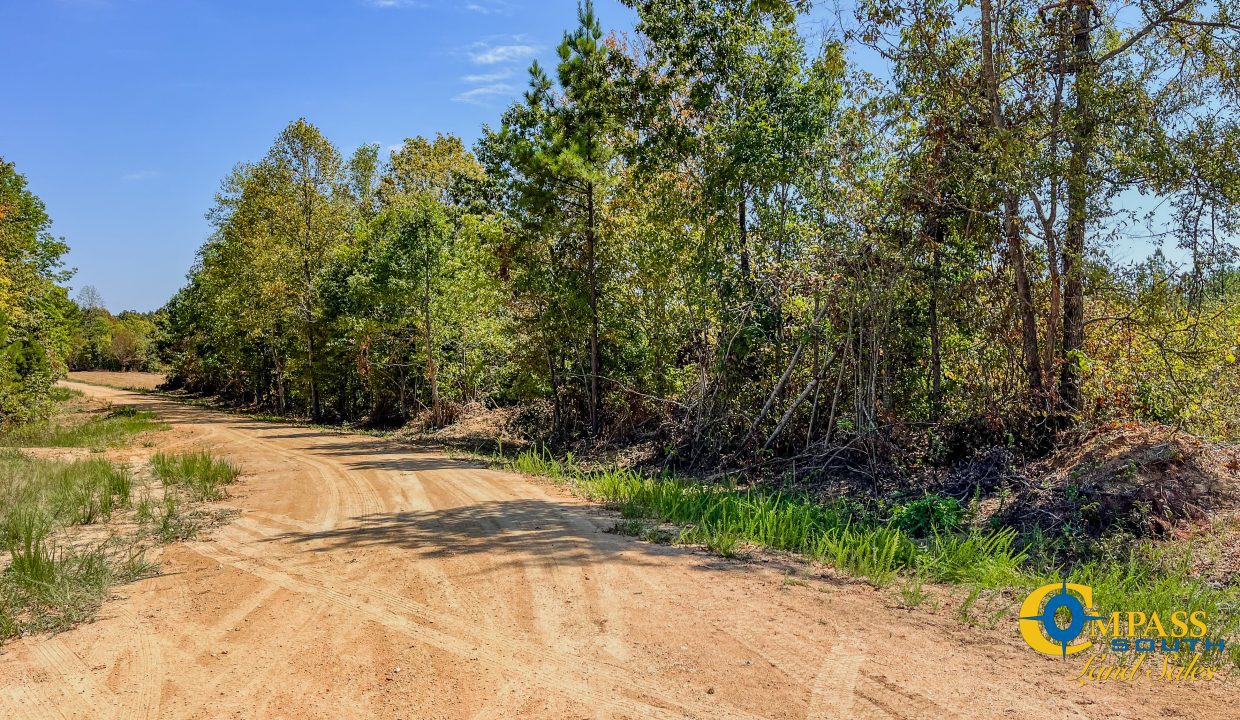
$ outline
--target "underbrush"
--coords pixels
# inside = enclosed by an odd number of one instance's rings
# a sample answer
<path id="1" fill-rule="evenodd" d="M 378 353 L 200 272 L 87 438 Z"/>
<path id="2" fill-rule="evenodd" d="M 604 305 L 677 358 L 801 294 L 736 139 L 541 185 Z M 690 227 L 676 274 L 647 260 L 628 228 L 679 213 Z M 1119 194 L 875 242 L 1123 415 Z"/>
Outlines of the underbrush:
<path id="1" fill-rule="evenodd" d="M 933 495 L 883 504 L 880 513 L 843 497 L 828 504 L 800 494 L 703 484 L 671 476 L 650 477 L 629 469 L 585 471 L 576 466 L 571 455 L 562 461 L 540 451 L 525 451 L 511 459 L 497 458 L 498 462 L 522 473 L 545 476 L 567 483 L 583 496 L 618 510 L 623 517 L 615 531 L 650 539 L 698 544 L 727 557 L 741 555 L 745 544 L 787 551 L 833 566 L 837 570 L 884 588 L 900 577 L 899 598 L 904 606 L 916 606 L 929 598 L 922 585 L 928 580 L 970 588 L 959 614 L 970 623 L 983 595 L 999 601 L 984 608 L 992 626 L 1015 609 L 1008 589 L 1025 590 L 1063 580 L 1093 587 L 1098 609 L 1138 609 L 1168 618 L 1174 611 L 1206 611 L 1212 636 L 1228 637 L 1240 629 L 1240 586 L 1212 584 L 1192 576 L 1189 553 L 1148 541 L 1094 546 L 1089 560 L 1067 566 L 1045 550 L 1046 537 L 1036 533 L 1022 536 L 1013 527 L 972 527 L 966 509 L 953 499 Z M 1240 652 L 1232 650 L 1231 659 L 1240 666 Z M 664 525 L 679 527 L 679 534 L 668 533 Z"/>
<path id="2" fill-rule="evenodd" d="M 113 407 L 105 413 L 77 423 L 56 419 L 19 426 L 0 435 L 0 447 L 79 448 L 103 449 L 122 446 L 135 435 L 147 431 L 168 429 L 168 425 L 158 421 L 153 413 L 141 411 L 132 406 Z"/>

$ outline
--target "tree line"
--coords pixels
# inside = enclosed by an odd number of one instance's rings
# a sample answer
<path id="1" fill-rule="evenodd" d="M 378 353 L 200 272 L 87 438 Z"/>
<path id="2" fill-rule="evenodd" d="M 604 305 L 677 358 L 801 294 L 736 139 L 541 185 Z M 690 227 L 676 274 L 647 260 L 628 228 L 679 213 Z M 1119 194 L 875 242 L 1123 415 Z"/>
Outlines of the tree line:
<path id="1" fill-rule="evenodd" d="M 984 445 L 1007 444 L 1031 455 L 1047 451 L 1062 428 L 1100 417 L 1144 418 L 1179 424 L 1209 436 L 1236 436 L 1239 330 L 1234 243 L 1240 204 L 1236 3 L 1195 1 L 946 3 L 933 0 L 863 0 L 839 30 L 812 31 L 804 0 L 626 0 L 639 19 L 633 34 L 606 33 L 586 1 L 549 67 L 531 65 L 528 89 L 471 148 L 450 135 L 411 138 L 387 157 L 368 145 L 346 156 L 305 118 L 288 125 L 263 158 L 238 165 L 224 181 L 209 216 L 214 228 L 187 283 L 161 314 L 158 346 L 180 386 L 323 421 L 446 424 L 468 403 L 521 406 L 549 441 L 654 442 L 671 464 L 700 468 L 798 461 L 808 465 L 908 457 L 951 462 Z M 1108 251 L 1146 234 L 1178 249 L 1121 267 Z M 850 60 L 859 53 L 882 59 L 881 72 Z"/>

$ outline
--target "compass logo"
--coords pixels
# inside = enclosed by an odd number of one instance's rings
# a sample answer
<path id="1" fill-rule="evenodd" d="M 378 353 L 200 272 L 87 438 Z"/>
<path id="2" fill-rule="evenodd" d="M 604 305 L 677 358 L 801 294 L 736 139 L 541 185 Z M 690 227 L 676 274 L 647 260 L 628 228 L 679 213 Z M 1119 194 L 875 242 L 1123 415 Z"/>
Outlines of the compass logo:
<path id="1" fill-rule="evenodd" d="M 1090 622 L 1105 620 L 1093 614 L 1093 593 L 1090 587 L 1065 582 L 1061 584 L 1050 584 L 1037 589 L 1026 598 L 1020 609 L 1019 629 L 1023 638 L 1031 648 L 1044 654 L 1065 657 L 1090 649 L 1093 643 L 1088 640 L 1076 642 L 1085 634 Z"/>

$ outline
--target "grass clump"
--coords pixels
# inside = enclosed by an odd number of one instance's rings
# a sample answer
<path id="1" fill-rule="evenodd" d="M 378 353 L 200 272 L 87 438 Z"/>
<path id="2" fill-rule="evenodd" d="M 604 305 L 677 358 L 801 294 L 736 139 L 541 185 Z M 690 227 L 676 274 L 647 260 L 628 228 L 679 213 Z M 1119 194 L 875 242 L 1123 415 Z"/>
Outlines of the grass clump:
<path id="1" fill-rule="evenodd" d="M 1021 585 L 1029 579 L 1022 569 L 1029 555 L 1022 550 L 1017 550 L 1014 545 L 1017 535 L 1015 529 L 1005 528 L 993 532 L 971 531 L 963 533 L 935 533 L 923 552 L 922 564 L 929 576 L 937 580 L 957 584 L 966 583 L 989 588 Z"/>
<path id="2" fill-rule="evenodd" d="M 9 554 L 9 561 L 0 572 L 0 641 L 26 632 L 61 630 L 89 618 L 103 601 L 110 586 L 150 574 L 152 567 L 133 547 L 123 554 L 116 551 L 111 540 L 95 548 L 58 547 L 52 538 L 60 528 L 96 523 L 109 517 L 116 508 L 129 506 L 133 480 L 127 471 L 100 459 L 75 462 L 62 462 L 32 458 L 13 450 L 0 451 L 0 546 Z"/>
<path id="3" fill-rule="evenodd" d="M 828 562 L 834 567 L 855 576 L 863 577 L 879 588 L 889 584 L 899 571 L 913 566 L 917 556 L 917 548 L 901 530 L 892 527 L 846 528 L 837 531 L 824 533 L 820 538 L 813 554 L 816 558 Z"/>
<path id="4" fill-rule="evenodd" d="M 615 469 L 586 472 L 574 466 L 571 456 L 561 461 L 542 451 L 524 451 L 508 463 L 514 470 L 568 481 L 584 496 L 616 508 L 635 531 L 643 520 L 683 526 L 680 542 L 700 544 L 723 556 L 737 556 L 742 545 L 753 545 L 802 554 L 831 564 L 836 568 L 881 586 L 889 584 L 898 573 L 922 567 L 935 579 L 982 581 L 991 584 L 1017 579 L 1024 556 L 1012 549 L 1015 536 L 1009 529 L 996 532 L 954 530 L 964 516 L 960 504 L 930 495 L 914 503 L 911 510 L 894 509 L 894 519 L 883 522 L 844 500 L 828 504 L 797 494 L 701 484 L 669 476 L 650 477 L 631 470 Z M 909 529 L 938 533 L 928 541 L 918 541 Z"/>
<path id="5" fill-rule="evenodd" d="M 57 549 L 45 534 L 46 530 L 36 525 L 27 525 L 32 532 L 9 544 L 12 561 L 0 574 L 0 641 L 30 632 L 59 631 L 90 619 L 105 599 L 111 585 L 133 581 L 151 575 L 155 566 L 146 560 L 142 552 L 132 547 L 124 551 L 114 550 L 108 542 L 98 547 Z"/>
<path id="6" fill-rule="evenodd" d="M 184 491 L 195 501 L 217 500 L 223 497 L 223 488 L 234 481 L 240 471 L 228 461 L 217 458 L 205 451 L 189 453 L 173 455 L 159 453 L 152 457 L 151 466 L 156 476 L 168 487 L 175 487 Z"/>
<path id="7" fill-rule="evenodd" d="M 143 432 L 168 429 L 168 425 L 157 420 L 153 413 L 142 411 L 132 406 L 119 406 L 112 408 L 105 413 L 77 423 L 68 422 L 58 419 L 17 426 L 0 435 L 0 447 L 79 448 L 103 449 L 124 446 L 133 436 Z"/>

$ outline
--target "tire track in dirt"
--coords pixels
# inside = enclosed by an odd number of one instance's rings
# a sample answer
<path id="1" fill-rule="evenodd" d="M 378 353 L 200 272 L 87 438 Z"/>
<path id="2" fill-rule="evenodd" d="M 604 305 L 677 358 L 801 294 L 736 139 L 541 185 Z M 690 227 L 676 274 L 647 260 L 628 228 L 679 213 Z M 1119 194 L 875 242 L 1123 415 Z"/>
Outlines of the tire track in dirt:
<path id="1" fill-rule="evenodd" d="M 559 611 L 549 617 L 546 612 L 540 613 L 543 639 L 570 635 L 563 629 L 593 626 L 595 631 L 584 633 L 578 646 L 560 649 L 584 654 L 600 650 L 621 663 L 632 657 L 623 641 L 626 626 L 624 617 L 615 604 L 603 596 L 605 588 L 632 587 L 643 584 L 641 578 L 630 576 L 627 582 L 623 582 L 610 563 L 600 562 L 595 554 L 583 552 L 570 564 L 559 561 L 554 554 L 548 554 L 543 563 L 523 563 L 530 583 L 535 589 L 536 597 L 532 599 L 532 608 L 553 608 Z M 435 473 L 438 481 L 451 483 L 471 504 L 518 502 L 530 496 L 532 489 L 512 476 L 491 477 L 484 473 L 454 470 Z M 582 539 L 600 535 L 600 528 L 594 519 L 569 509 L 559 519 Z M 514 523 L 499 521 L 499 532 L 521 532 L 529 530 Z M 566 585 L 577 603 L 565 603 L 562 599 Z M 579 606 L 587 615 L 583 625 Z"/>
<path id="2" fill-rule="evenodd" d="M 852 710 L 855 700 L 855 688 L 860 675 L 860 669 L 865 660 L 865 649 L 858 641 L 836 643 L 822 664 L 811 692 L 811 700 L 806 716 L 806 720 L 834 720 L 853 717 Z"/>
<path id="3" fill-rule="evenodd" d="M 67 716 L 56 707 L 45 697 L 35 693 L 30 683 L 21 686 L 9 685 L 0 688 L 0 710 L 4 711 L 2 717 L 13 718 L 20 720 L 67 720 Z"/>
<path id="4" fill-rule="evenodd" d="M 674 697 L 679 694 L 657 686 L 620 668 L 597 664 L 587 669 L 565 662 L 562 654 L 532 646 L 523 646 L 518 639 L 499 637 L 492 633 L 480 638 L 469 628 L 406 599 L 376 588 L 355 588 L 356 594 L 370 596 L 364 600 L 333 587 L 330 578 L 307 567 L 286 571 L 270 565 L 265 558 L 249 555 L 245 546 L 222 540 L 210 546 L 200 543 L 191 544 L 191 549 L 207 557 L 257 575 L 295 592 L 327 600 L 353 611 L 365 614 L 375 621 L 421 642 L 462 657 L 484 659 L 490 665 L 518 673 L 552 691 L 569 693 L 572 697 L 588 699 L 590 705 L 631 713 L 638 717 L 679 718 L 685 717 L 755 719 L 753 715 L 729 708 L 700 706 L 686 698 Z M 681 709 L 679 715 L 667 707 L 624 696 L 620 688 L 638 688 L 655 700 Z M 606 694 L 593 689 L 591 681 L 607 678 L 616 690 L 616 694 Z"/>
<path id="5" fill-rule="evenodd" d="M 128 627 L 129 635 L 133 640 L 134 671 L 130 673 L 136 686 L 133 692 L 127 697 L 123 696 L 117 714 L 117 720 L 153 720 L 159 716 L 163 680 L 162 654 L 150 628 L 135 612 L 123 606 L 117 609 L 117 615 Z"/>

